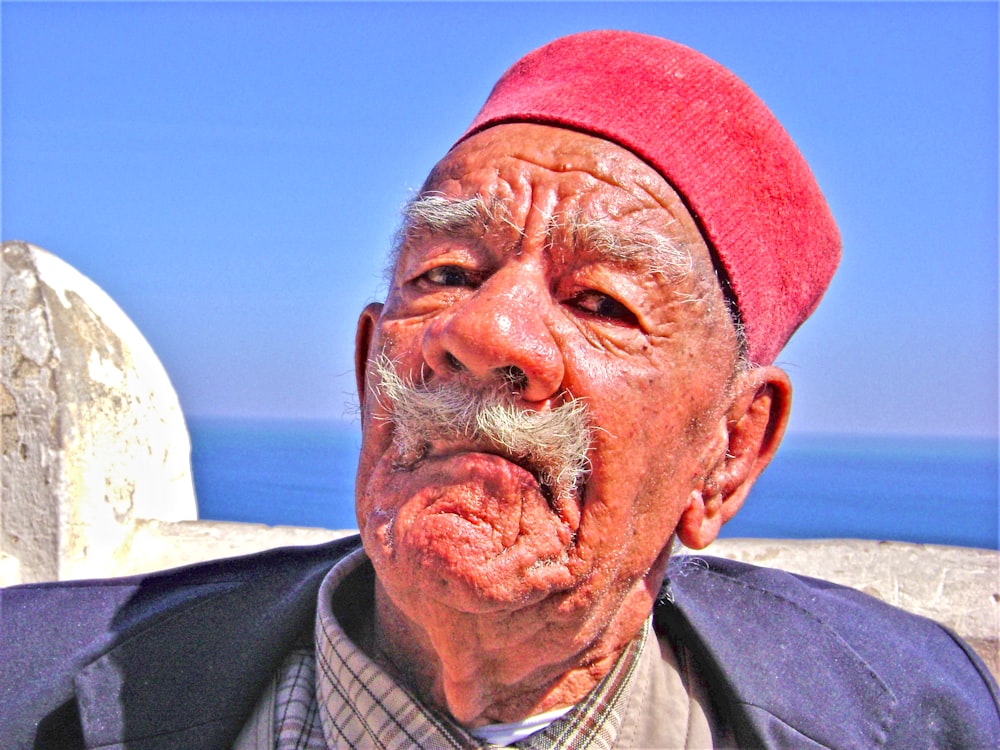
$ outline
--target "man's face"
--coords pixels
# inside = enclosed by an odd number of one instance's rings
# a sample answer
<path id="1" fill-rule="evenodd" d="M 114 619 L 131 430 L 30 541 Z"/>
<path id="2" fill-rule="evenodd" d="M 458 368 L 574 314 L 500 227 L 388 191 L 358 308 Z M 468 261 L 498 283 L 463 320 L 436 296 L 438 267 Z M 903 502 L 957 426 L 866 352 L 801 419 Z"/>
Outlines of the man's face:
<path id="1" fill-rule="evenodd" d="M 726 448 L 720 437 L 736 355 L 736 338 L 703 241 L 691 216 L 666 181 L 634 155 L 608 142 L 571 131 L 537 125 L 511 124 L 492 128 L 461 143 L 434 169 L 422 192 L 448 219 L 437 222 L 415 210 L 403 231 L 385 308 L 369 308 L 359 329 L 364 434 L 356 491 L 358 526 L 381 583 L 396 606 L 417 622 L 444 612 L 501 614 L 528 639 L 550 621 L 581 621 L 580 642 L 592 637 L 638 588 L 655 594 L 666 558 L 665 549 L 692 493 L 701 490 L 707 468 Z M 432 386 L 459 381 L 474 389 L 504 383 L 518 409 L 546 412 L 575 399 L 584 404 L 589 426 L 588 470 L 583 479 L 562 493 L 542 485 L 536 465 L 493 444 L 466 438 L 432 438 L 416 450 L 395 443 L 392 400 L 382 393 L 374 359 L 383 354 L 403 379 Z"/>

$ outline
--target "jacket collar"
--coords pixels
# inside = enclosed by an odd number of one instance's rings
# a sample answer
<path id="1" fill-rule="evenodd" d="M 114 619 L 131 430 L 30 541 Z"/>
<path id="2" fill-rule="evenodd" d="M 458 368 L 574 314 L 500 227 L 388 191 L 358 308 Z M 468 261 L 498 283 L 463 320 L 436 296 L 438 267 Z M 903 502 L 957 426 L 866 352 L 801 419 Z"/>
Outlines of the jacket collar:
<path id="1" fill-rule="evenodd" d="M 682 641 L 694 654 L 742 747 L 820 747 L 831 748 L 882 747 L 885 743 L 898 701 L 873 668 L 832 628 L 808 609 L 808 587 L 784 573 L 708 559 L 682 558 L 673 563 L 654 616 L 656 629 Z M 781 585 L 768 585 L 772 578 Z"/>

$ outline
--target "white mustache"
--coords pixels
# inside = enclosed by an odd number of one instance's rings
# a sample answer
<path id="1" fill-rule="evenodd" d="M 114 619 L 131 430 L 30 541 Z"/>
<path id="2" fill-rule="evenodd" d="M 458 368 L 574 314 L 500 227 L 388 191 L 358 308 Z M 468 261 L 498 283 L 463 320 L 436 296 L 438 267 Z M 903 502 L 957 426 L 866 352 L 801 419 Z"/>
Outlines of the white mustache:
<path id="1" fill-rule="evenodd" d="M 378 377 L 377 396 L 394 426 L 394 442 L 400 456 L 398 463 L 404 467 L 414 467 L 427 453 L 433 440 L 460 441 L 484 445 L 509 455 L 535 473 L 543 488 L 561 500 L 568 499 L 581 483 L 589 468 L 587 453 L 592 441 L 587 412 L 582 400 L 573 398 L 548 411 L 533 411 L 516 407 L 513 402 L 516 396 L 514 383 L 500 381 L 490 387 L 474 386 L 462 378 L 426 384 L 408 382 L 402 378 L 389 358 L 382 354 L 372 364 Z"/>

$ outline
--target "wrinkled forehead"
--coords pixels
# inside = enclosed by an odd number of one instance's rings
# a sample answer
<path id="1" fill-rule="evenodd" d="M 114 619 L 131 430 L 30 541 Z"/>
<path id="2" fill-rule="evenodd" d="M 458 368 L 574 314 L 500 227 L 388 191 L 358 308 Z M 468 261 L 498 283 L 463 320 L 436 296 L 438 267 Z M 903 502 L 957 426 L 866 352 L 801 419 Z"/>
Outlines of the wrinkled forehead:
<path id="1" fill-rule="evenodd" d="M 479 133 L 455 146 L 435 168 L 418 194 L 404 207 L 403 222 L 386 272 L 392 276 L 401 259 L 462 241 L 498 257 L 531 245 L 542 245 L 548 258 L 562 268 L 588 263 L 615 264 L 662 281 L 697 276 L 699 287 L 719 287 L 710 251 L 696 223 L 677 193 L 658 173 L 626 149 L 602 139 L 563 128 L 532 124 L 504 124 Z"/>
<path id="2" fill-rule="evenodd" d="M 463 200 L 478 198 L 492 217 L 524 227 L 534 212 L 535 219 L 555 223 L 603 220 L 646 231 L 656 228 L 670 235 L 701 239 L 700 230 L 678 194 L 658 172 L 627 150 L 609 141 L 565 128 L 525 123 L 514 123 L 495 126 L 458 143 L 431 171 L 417 198 L 432 196 Z"/>

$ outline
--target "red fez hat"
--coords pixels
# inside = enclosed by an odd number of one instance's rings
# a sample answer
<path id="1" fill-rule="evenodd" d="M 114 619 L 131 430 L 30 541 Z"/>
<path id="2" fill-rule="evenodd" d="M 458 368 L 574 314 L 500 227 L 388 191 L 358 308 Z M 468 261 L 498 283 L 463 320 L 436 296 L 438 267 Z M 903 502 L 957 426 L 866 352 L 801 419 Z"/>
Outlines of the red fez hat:
<path id="1" fill-rule="evenodd" d="M 625 147 L 655 168 L 681 194 L 713 252 L 721 283 L 736 303 L 747 340 L 750 360 L 769 365 L 800 324 L 812 313 L 831 280 L 840 256 L 839 231 L 808 165 L 776 118 L 750 88 L 724 67 L 688 47 L 660 38 L 623 31 L 592 31 L 561 38 L 526 55 L 502 76 L 464 137 L 504 122 L 533 122 L 567 127 L 601 137 Z"/>

